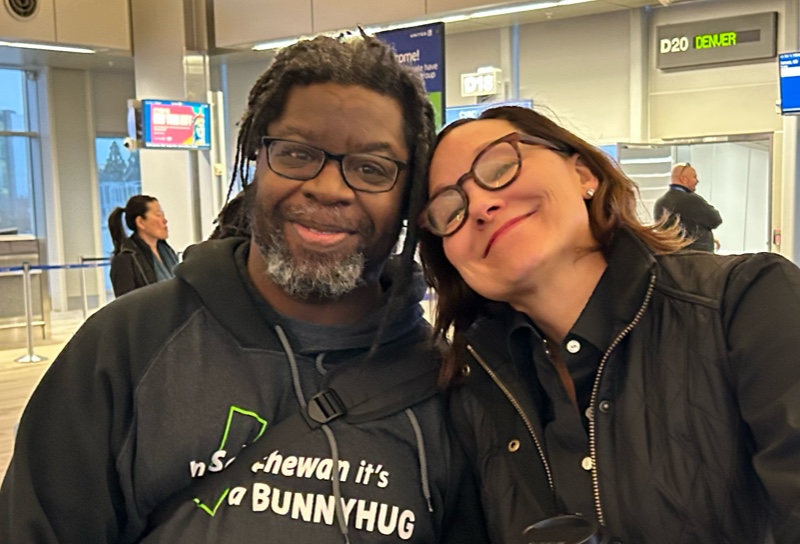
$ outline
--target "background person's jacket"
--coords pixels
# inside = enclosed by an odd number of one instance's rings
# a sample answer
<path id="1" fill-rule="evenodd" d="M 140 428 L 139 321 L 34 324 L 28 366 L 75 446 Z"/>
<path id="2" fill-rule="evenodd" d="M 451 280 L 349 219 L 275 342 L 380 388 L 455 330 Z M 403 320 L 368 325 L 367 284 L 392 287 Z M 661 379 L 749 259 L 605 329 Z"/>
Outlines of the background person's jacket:
<path id="1" fill-rule="evenodd" d="M 482 542 L 478 500 L 470 501 L 469 475 L 463 453 L 445 425 L 443 400 L 437 395 L 402 407 L 381 419 L 350 424 L 340 418 L 292 443 L 257 452 L 259 460 L 207 496 L 194 496 L 165 517 L 159 508 L 195 481 L 237 473 L 236 457 L 256 450 L 271 428 L 300 409 L 298 395 L 308 399 L 316 393 L 326 374 L 357 363 L 373 343 L 381 310 L 352 326 L 319 326 L 277 315 L 257 292 L 246 272 L 247 239 L 233 238 L 198 244 L 176 270 L 176 278 L 124 296 L 90 317 L 49 369 L 25 410 L 8 474 L 0 491 L 0 543 L 105 543 L 154 542 L 176 544 L 272 542 L 276 543 L 345 542 L 345 530 L 351 543 L 403 542 Z M 438 354 L 429 345 L 419 301 L 424 291 L 408 287 L 404 312 L 389 326 L 378 354 L 416 337 L 428 347 L 431 365 L 438 365 Z M 383 281 L 392 281 L 388 263 Z M 336 471 L 334 457 L 344 462 Z"/>
<path id="2" fill-rule="evenodd" d="M 770 524 L 777 544 L 797 544 L 800 540 L 800 270 L 775 253 L 722 257 L 689 251 L 656 257 L 627 231 L 618 236 L 613 251 L 623 252 L 618 264 L 631 268 L 639 281 L 615 286 L 613 298 L 622 301 L 620 312 L 609 310 L 618 343 L 612 344 L 598 379 L 592 409 L 594 442 L 592 478 L 601 512 L 583 512 L 597 519 L 601 513 L 610 532 L 624 544 L 762 544 Z M 521 383 L 506 341 L 512 312 L 503 312 L 476 323 L 471 333 L 463 386 L 454 391 L 452 409 L 458 432 L 478 473 L 490 536 L 495 544 L 523 542 L 521 532 L 530 524 L 561 512 L 553 489 L 553 476 L 544 456 L 542 422 L 536 410 L 543 400 Z"/>
<path id="3" fill-rule="evenodd" d="M 130 237 L 123 242 L 119 252 L 111 258 L 110 269 L 110 276 L 115 296 L 118 297 L 138 288 L 153 284 L 157 281 L 154 263 L 155 258 L 151 248 L 134 232 Z M 161 240 L 157 241 L 157 248 L 167 269 L 172 271 L 178 263 L 178 258 L 175 252 L 166 241 Z"/>
<path id="4" fill-rule="evenodd" d="M 679 221 L 687 237 L 694 239 L 688 248 L 708 252 L 714 252 L 715 248 L 714 236 L 712 231 L 722 224 L 722 218 L 718 211 L 700 195 L 680 185 L 672 184 L 667 192 L 658 199 L 654 206 L 654 219 L 659 220 L 664 214 L 669 214 Z"/>

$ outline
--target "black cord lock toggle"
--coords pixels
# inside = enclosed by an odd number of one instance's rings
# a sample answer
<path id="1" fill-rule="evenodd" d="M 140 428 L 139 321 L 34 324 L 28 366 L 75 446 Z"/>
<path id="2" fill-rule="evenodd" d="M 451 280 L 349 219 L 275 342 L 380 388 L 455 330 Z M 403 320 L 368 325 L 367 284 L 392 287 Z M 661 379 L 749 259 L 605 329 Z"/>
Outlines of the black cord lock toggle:
<path id="1" fill-rule="evenodd" d="M 314 395 L 308 402 L 307 412 L 310 419 L 319 423 L 324 424 L 346 413 L 345 405 L 334 390 L 330 389 L 325 389 Z"/>

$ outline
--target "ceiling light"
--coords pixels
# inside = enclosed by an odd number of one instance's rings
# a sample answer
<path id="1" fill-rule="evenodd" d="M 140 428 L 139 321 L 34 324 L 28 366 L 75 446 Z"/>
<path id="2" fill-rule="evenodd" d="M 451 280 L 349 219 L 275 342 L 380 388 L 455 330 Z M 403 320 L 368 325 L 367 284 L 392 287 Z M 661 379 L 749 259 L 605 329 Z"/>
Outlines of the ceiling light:
<path id="1" fill-rule="evenodd" d="M 472 19 L 511 14 L 577 4 L 592 2 L 597 0 L 560 0 L 527 4 L 481 11 L 467 14 L 460 14 L 431 19 L 413 21 L 376 27 L 366 27 L 364 31 L 371 35 L 380 32 L 425 25 L 440 22 L 447 24 Z M 303 38 L 295 38 L 291 39 L 277 40 L 254 45 L 252 49 L 256 51 L 278 49 L 292 45 Z"/>
<path id="2" fill-rule="evenodd" d="M 554 1 L 534 3 L 480 11 L 470 14 L 468 18 L 481 18 L 495 16 L 506 15 L 531 11 L 554 8 L 562 6 L 591 2 L 596 0 L 563 0 L 559 1 Z"/>
<path id="3" fill-rule="evenodd" d="M 40 50 L 74 53 L 92 54 L 97 52 L 91 49 L 75 47 L 52 45 L 29 43 L 14 42 L 0 41 L 0 46 L 13 47 L 18 48 Z"/>

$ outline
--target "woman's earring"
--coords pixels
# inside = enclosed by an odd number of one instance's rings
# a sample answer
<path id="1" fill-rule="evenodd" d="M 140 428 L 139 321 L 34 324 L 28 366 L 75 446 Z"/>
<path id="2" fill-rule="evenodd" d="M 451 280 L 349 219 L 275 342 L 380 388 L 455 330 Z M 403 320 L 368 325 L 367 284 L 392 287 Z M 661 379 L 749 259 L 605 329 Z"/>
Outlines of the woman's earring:
<path id="1" fill-rule="evenodd" d="M 595 190 L 593 188 L 589 188 L 586 192 L 586 197 L 587 199 L 591 199 L 594 195 L 595 194 Z"/>

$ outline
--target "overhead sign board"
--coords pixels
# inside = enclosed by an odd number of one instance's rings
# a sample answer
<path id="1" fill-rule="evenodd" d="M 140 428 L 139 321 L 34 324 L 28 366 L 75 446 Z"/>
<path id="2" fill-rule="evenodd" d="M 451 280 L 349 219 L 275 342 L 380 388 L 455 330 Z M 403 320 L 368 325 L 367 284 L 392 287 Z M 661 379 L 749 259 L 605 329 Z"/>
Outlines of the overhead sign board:
<path id="1" fill-rule="evenodd" d="M 777 50 L 777 12 L 770 12 L 726 18 L 658 26 L 656 44 L 657 68 L 662 69 L 673 69 L 713 64 L 722 64 L 753 60 L 775 58 Z"/>
<path id="2" fill-rule="evenodd" d="M 461 73 L 461 97 L 485 96 L 501 94 L 502 88 L 501 69 L 490 69 L 486 70 L 480 70 L 474 73 Z"/>

